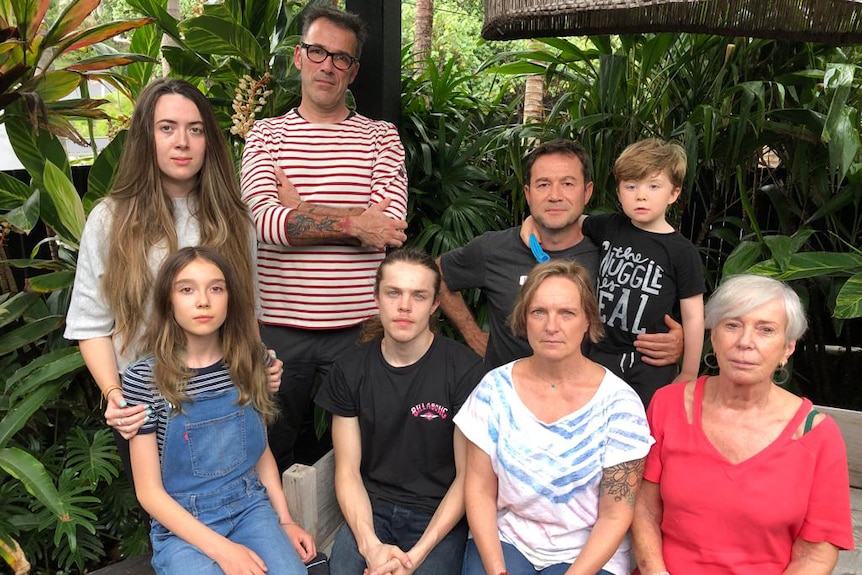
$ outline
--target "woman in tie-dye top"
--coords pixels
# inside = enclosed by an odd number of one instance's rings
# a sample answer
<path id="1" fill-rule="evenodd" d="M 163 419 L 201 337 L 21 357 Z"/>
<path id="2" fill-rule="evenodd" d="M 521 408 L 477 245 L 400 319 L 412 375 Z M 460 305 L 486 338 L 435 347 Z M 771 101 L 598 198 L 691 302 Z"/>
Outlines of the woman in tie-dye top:
<path id="1" fill-rule="evenodd" d="M 646 455 L 652 442 L 641 400 L 627 384 L 581 354 L 583 340 L 597 341 L 603 332 L 589 274 L 577 263 L 556 260 L 538 265 L 528 276 L 511 315 L 512 330 L 528 339 L 535 355 L 503 366 L 488 373 L 453 420 L 468 439 L 466 505 L 472 537 L 465 556 L 463 575 L 561 575 L 567 572 L 622 575 L 629 569 L 629 544 L 626 538 Z"/>

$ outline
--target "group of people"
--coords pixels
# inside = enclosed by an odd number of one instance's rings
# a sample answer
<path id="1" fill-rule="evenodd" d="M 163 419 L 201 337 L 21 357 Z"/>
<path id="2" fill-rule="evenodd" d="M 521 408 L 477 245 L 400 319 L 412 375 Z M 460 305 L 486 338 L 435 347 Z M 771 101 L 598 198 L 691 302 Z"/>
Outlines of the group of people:
<path id="1" fill-rule="evenodd" d="M 107 404 L 104 417 L 114 430 L 140 503 L 152 519 L 153 564 L 157 573 L 300 574 L 318 551 L 312 537 L 293 520 L 281 491 L 280 474 L 290 465 L 303 418 L 312 400 L 331 415 L 336 493 L 345 521 L 334 540 L 329 568 L 334 575 L 440 574 L 489 575 L 624 575 L 635 566 L 640 574 L 829 574 L 841 549 L 853 548 L 846 457 L 836 423 L 773 382 L 773 372 L 786 364 L 806 326 L 802 305 L 792 289 L 771 279 L 742 275 L 723 282 L 703 309 L 704 279 L 697 250 L 666 222 L 666 209 L 678 199 L 685 174 L 685 153 L 675 144 L 648 139 L 628 147 L 614 165 L 622 214 L 583 216 L 592 192 L 589 157 L 578 143 L 560 139 L 540 145 L 526 158 L 524 190 L 531 215 L 522 226 L 485 234 L 435 261 L 419 250 L 399 249 L 406 239 L 407 185 L 403 150 L 395 126 L 363 117 L 346 106 L 346 90 L 357 74 L 366 28 L 357 16 L 329 7 L 310 8 L 293 58 L 301 79 L 301 104 L 281 117 L 257 121 L 247 138 L 238 182 L 222 132 L 205 97 L 188 82 L 157 79 L 144 90 L 136 106 L 112 192 L 91 211 L 84 233 L 65 337 L 78 340 L 82 355 Z M 490 334 L 484 334 L 457 292 L 480 287 L 489 304 Z M 705 326 L 709 328 L 717 375 L 698 378 Z M 434 332 L 438 308 L 455 323 L 469 347 Z"/>

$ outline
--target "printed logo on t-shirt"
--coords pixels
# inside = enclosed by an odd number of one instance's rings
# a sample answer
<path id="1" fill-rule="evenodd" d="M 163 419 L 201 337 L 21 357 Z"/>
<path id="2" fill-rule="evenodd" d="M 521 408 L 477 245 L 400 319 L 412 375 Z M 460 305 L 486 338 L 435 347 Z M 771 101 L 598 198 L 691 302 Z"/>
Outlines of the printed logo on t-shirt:
<path id="1" fill-rule="evenodd" d="M 449 410 L 447 407 L 434 403 L 419 403 L 412 407 L 410 411 L 413 416 L 418 418 L 422 418 L 429 422 L 437 419 L 447 419 Z"/>
<path id="2" fill-rule="evenodd" d="M 657 296 L 661 293 L 664 274 L 664 269 L 652 259 L 635 251 L 630 247 L 615 247 L 605 240 L 603 246 L 604 255 L 601 262 L 599 271 L 598 296 L 601 318 L 606 326 L 634 334 L 646 332 L 646 327 L 641 324 L 641 319 L 651 297 Z"/>

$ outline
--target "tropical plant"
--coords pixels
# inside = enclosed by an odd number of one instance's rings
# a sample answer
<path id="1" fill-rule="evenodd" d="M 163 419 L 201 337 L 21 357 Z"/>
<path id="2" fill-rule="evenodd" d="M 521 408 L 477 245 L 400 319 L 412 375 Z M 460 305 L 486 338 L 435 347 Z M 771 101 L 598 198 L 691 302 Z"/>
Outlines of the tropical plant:
<path id="1" fill-rule="evenodd" d="M 544 72 L 552 103 L 544 131 L 582 140 L 593 158 L 595 189 L 592 209 L 616 209 L 611 165 L 624 146 L 644 137 L 679 139 L 687 150 L 689 167 L 684 189 L 685 202 L 674 210 L 673 219 L 703 252 L 709 282 L 715 283 L 723 271 L 749 269 L 787 279 L 806 277 L 811 297 L 810 315 L 817 317 L 822 307 L 835 318 L 859 317 L 862 304 L 857 277 L 860 235 L 859 147 L 858 84 L 851 55 L 834 47 L 698 35 L 649 34 L 614 37 L 593 37 L 578 42 L 560 39 L 544 39 L 545 49 L 500 55 L 492 71 L 517 75 Z M 829 388 L 828 376 L 821 372 L 803 377 L 810 385 L 805 391 L 817 401 L 841 401 Z M 827 319 L 810 348 L 821 350 L 839 337 L 848 342 L 850 325 L 832 330 Z M 725 264 L 731 250 L 739 250 Z"/>
<path id="2" fill-rule="evenodd" d="M 509 170 L 495 164 L 495 151 L 506 144 L 499 137 L 506 125 L 512 122 L 515 112 L 512 106 L 504 106 L 497 102 L 482 102 L 465 87 L 472 74 L 455 69 L 455 58 L 449 58 L 441 67 L 430 61 L 415 75 L 402 75 L 402 122 L 400 134 L 405 147 L 409 186 L 408 235 L 411 245 L 424 249 L 435 256 L 464 244 L 485 231 L 502 228 L 510 224 L 501 176 Z M 402 50 L 402 60 L 406 70 L 413 56 L 406 50 Z"/>
<path id="3" fill-rule="evenodd" d="M 329 3 L 325 0 L 312 0 L 306 3 L 293 0 L 227 0 L 223 2 L 203 4 L 201 13 L 179 21 L 167 13 L 161 0 L 128 0 L 129 4 L 141 13 L 154 19 L 160 30 L 170 37 L 172 45 L 162 46 L 161 53 L 170 69 L 171 76 L 184 78 L 197 85 L 209 98 L 223 127 L 232 129 L 229 134 L 236 159 L 240 157 L 244 136 L 254 119 L 276 116 L 284 113 L 299 103 L 299 76 L 293 65 L 293 51 L 301 32 L 301 9 L 311 5 Z"/>
<path id="4" fill-rule="evenodd" d="M 86 421 L 93 419 L 94 386 L 78 386 L 84 363 L 78 350 L 60 336 L 74 273 L 75 254 L 85 218 L 85 210 L 72 182 L 71 168 L 58 135 L 84 142 L 71 120 L 106 117 L 98 107 L 104 101 L 87 98 L 87 81 L 100 80 L 128 92 L 128 82 L 111 67 L 149 60 L 146 56 L 131 54 L 85 54 L 103 40 L 147 24 L 150 19 L 142 18 L 80 28 L 99 0 L 71 0 L 54 22 L 44 22 L 49 0 L 26 2 L 0 0 L 0 73 L 0 123 L 4 123 L 12 148 L 30 176 L 29 185 L 0 172 L 0 213 L 4 240 L 9 233 L 28 234 L 37 229 L 48 238 L 39 242 L 29 257 L 1 263 L 25 269 L 30 274 L 23 289 L 12 278 L 0 300 L 0 365 L 6 375 L 0 409 L 0 465 L 3 489 L 0 506 L 0 556 L 16 569 L 33 559 L 45 570 L 57 571 L 51 565 L 82 569 L 105 554 L 98 520 L 100 500 L 94 494 L 117 476 L 118 458 L 106 446 L 111 439 L 105 432 L 92 432 Z M 107 189 L 113 170 L 106 159 L 91 175 L 94 191 Z M 61 56 L 78 55 L 74 63 L 57 65 Z M 82 90 L 83 98 L 64 99 L 77 88 Z"/>

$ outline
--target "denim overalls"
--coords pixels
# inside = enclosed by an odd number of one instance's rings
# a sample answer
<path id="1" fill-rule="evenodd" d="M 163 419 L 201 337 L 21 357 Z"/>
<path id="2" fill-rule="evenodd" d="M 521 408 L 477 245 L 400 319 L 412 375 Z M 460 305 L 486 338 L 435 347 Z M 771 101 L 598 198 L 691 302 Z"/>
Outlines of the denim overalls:
<path id="1" fill-rule="evenodd" d="M 193 401 L 183 402 L 183 413 L 169 412 L 161 459 L 162 481 L 167 493 L 201 522 L 232 541 L 247 546 L 263 559 L 270 575 L 305 575 L 307 571 L 282 528 L 264 488 L 259 482 L 255 467 L 265 449 L 266 436 L 261 418 L 251 405 L 241 406 L 237 404 L 238 393 L 235 386 L 229 390 L 196 394 Z M 152 525 L 153 566 L 157 574 L 172 575 L 187 573 L 198 575 L 223 575 L 219 565 L 196 548 L 170 532 L 154 519 Z"/>

